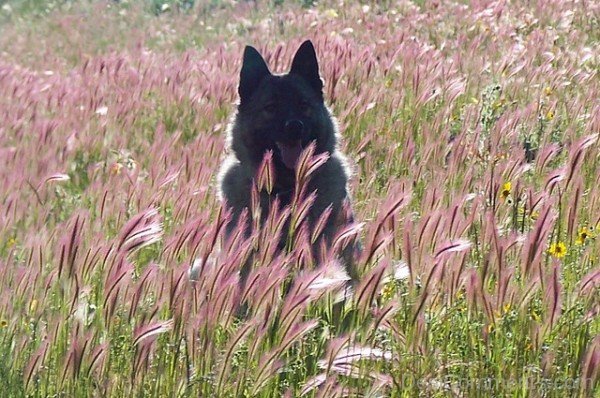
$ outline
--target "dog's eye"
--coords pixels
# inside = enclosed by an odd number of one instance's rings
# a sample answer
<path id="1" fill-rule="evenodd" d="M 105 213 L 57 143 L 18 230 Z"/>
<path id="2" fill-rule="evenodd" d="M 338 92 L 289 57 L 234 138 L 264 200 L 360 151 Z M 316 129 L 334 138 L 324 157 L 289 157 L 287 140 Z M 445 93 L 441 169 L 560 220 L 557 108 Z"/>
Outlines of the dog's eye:
<path id="1" fill-rule="evenodd" d="M 311 110 L 310 102 L 303 100 L 299 103 L 299 107 L 301 111 L 301 112 L 306 113 L 310 112 Z"/>
<path id="2" fill-rule="evenodd" d="M 277 109 L 275 104 L 268 104 L 262 108 L 262 111 L 267 114 L 273 114 L 275 113 Z"/>

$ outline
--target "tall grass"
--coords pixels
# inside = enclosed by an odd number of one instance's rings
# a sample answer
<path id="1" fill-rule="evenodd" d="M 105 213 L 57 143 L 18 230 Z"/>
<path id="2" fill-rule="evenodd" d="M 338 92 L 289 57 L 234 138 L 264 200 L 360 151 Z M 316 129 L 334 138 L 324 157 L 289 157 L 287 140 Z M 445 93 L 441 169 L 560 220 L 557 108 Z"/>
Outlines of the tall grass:
<path id="1" fill-rule="evenodd" d="M 3 6 L 0 70 L 0 371 L 4 396 L 354 396 L 592 396 L 598 392 L 600 365 L 600 304 L 597 230 L 600 226 L 600 104 L 598 4 L 593 2 L 474 2 L 470 4 L 402 1 L 364 4 L 324 2 L 315 7 L 227 2 L 198 3 L 188 10 L 173 7 L 155 15 L 146 5 L 124 2 L 68 3 L 42 17 Z M 265 227 L 248 238 L 237 232 L 225 243 L 223 231 L 229 218 L 216 199 L 215 175 L 224 152 L 224 131 L 233 108 L 243 45 L 256 44 L 274 70 L 284 71 L 299 42 L 310 37 L 317 47 L 326 96 L 341 124 L 343 147 L 355 167 L 352 185 L 356 223 L 339 233 L 339 246 L 359 235 L 365 248 L 358 264 L 361 280 L 349 292 L 343 267 L 332 254 L 311 258 L 311 234 L 301 226 L 308 193 L 291 208 L 270 214 Z M 289 218 L 297 229 L 290 250 L 281 254 L 272 243 Z M 238 270 L 251 254 L 254 262 L 246 284 L 240 284 Z"/>

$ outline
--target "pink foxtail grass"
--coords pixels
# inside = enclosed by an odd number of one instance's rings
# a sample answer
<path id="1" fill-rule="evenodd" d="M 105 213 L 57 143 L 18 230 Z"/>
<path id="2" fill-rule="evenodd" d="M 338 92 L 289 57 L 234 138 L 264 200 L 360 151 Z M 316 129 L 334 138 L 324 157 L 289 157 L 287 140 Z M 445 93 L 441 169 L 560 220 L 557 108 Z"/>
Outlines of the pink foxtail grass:
<path id="1" fill-rule="evenodd" d="M 0 9 L 0 304 L 0 377 L 4 396 L 355 396 L 594 396 L 600 385 L 599 231 L 600 227 L 600 104 L 598 2 L 375 2 L 366 4 L 325 1 L 303 8 L 291 0 L 278 7 L 266 2 L 196 2 L 187 12 L 182 2 L 166 2 L 168 6 L 148 9 L 135 2 L 52 2 L 9 2 Z M 342 145 L 354 172 L 350 184 L 355 222 L 342 227 L 330 247 L 313 248 L 330 220 L 327 211 L 310 231 L 306 217 L 316 194 L 303 188 L 329 155 L 303 152 L 292 207 L 263 214 L 254 205 L 226 239 L 224 232 L 231 217 L 216 199 L 215 176 L 224 152 L 224 132 L 234 105 L 243 45 L 255 44 L 275 71 L 285 71 L 297 45 L 308 37 L 317 46 L 326 99 L 340 122 Z M 268 153 L 250 196 L 257 205 L 260 190 L 272 191 L 276 177 Z M 359 238 L 363 247 L 351 276 L 338 255 Z M 285 251 L 276 247 L 280 236 L 287 236 Z M 243 263 L 249 265 L 244 284 L 239 273 Z M 245 222 L 259 227 L 247 234 Z"/>

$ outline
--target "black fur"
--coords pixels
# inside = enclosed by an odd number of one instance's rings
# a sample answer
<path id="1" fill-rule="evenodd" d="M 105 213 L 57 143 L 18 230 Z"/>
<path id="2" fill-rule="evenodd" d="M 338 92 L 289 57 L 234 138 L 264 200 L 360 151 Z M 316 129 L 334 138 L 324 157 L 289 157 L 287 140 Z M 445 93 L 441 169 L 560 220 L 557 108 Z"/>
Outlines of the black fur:
<path id="1" fill-rule="evenodd" d="M 246 47 L 240 77 L 239 90 L 240 102 L 228 128 L 228 147 L 231 152 L 222 165 L 219 175 L 220 198 L 232 209 L 233 219 L 229 225 L 228 232 L 236 225 L 242 211 L 250 206 L 251 188 L 265 153 L 270 150 L 274 152 L 275 186 L 272 193 L 260 192 L 260 198 L 263 216 L 268 213 L 268 206 L 277 196 L 282 206 L 289 205 L 295 182 L 295 172 L 292 164 L 300 144 L 303 149 L 313 141 L 316 145 L 316 153 L 330 153 L 328 161 L 316 171 L 309 183 L 308 192 L 317 191 L 317 196 L 309 214 L 309 224 L 314 223 L 328 206 L 332 205 L 332 213 L 323 234 L 327 242 L 331 241 L 343 218 L 343 206 L 349 197 L 347 187 L 349 172 L 345 158 L 338 149 L 338 130 L 336 121 L 323 101 L 323 84 L 319 75 L 318 64 L 314 48 L 310 41 L 305 41 L 296 52 L 289 74 L 275 75 L 270 72 L 262 56 L 252 47 Z"/>

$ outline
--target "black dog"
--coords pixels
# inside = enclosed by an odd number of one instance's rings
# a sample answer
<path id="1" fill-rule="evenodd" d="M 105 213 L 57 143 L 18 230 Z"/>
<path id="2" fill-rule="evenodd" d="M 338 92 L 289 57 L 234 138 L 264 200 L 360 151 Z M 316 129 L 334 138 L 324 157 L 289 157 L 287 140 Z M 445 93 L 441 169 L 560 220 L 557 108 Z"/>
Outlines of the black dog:
<path id="1" fill-rule="evenodd" d="M 232 210 L 233 218 L 228 227 L 228 233 L 234 228 L 244 209 L 250 208 L 251 190 L 266 152 L 272 151 L 275 183 L 270 193 L 263 190 L 260 194 L 262 216 L 268 214 L 270 205 L 276 197 L 281 207 L 290 205 L 296 181 L 295 167 L 303 149 L 314 142 L 315 154 L 328 153 L 329 159 L 315 171 L 308 184 L 308 192 L 316 192 L 316 198 L 309 211 L 308 220 L 311 228 L 325 210 L 331 205 L 331 214 L 321 236 L 328 245 L 339 228 L 352 220 L 346 205 L 349 200 L 347 184 L 349 172 L 345 158 L 338 148 L 339 135 L 336 121 L 324 103 L 322 82 L 314 47 L 310 41 L 305 41 L 294 56 L 290 72 L 283 75 L 273 75 L 257 50 L 249 46 L 245 47 L 238 91 L 240 99 L 237 112 L 233 117 L 228 130 L 228 145 L 231 153 L 220 168 L 219 179 L 220 196 Z M 349 251 L 342 253 L 348 270 L 352 276 Z M 280 247 L 285 245 L 284 238 Z"/>

